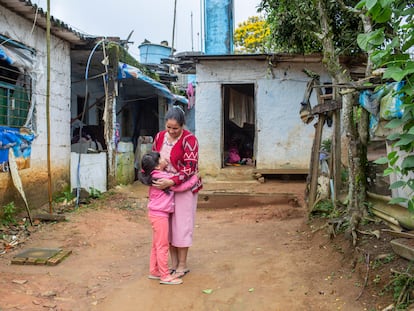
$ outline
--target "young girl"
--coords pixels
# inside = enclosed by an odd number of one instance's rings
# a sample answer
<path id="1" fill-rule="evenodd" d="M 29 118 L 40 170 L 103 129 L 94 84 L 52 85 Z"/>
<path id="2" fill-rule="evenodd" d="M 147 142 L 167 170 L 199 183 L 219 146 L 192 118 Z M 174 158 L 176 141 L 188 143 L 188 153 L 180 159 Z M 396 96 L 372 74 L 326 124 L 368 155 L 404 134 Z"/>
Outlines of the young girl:
<path id="1" fill-rule="evenodd" d="M 139 179 L 143 184 L 150 186 L 149 191 L 148 214 L 152 227 L 153 233 L 152 245 L 150 259 L 150 273 L 148 277 L 151 279 L 159 279 L 161 284 L 177 285 L 183 283 L 182 279 L 170 274 L 168 266 L 169 234 L 169 219 L 170 213 L 174 212 L 174 195 L 173 191 L 178 192 L 186 191 L 192 188 L 198 182 L 198 177 L 195 175 L 187 181 L 177 186 L 170 187 L 169 189 L 162 190 L 158 189 L 152 185 L 152 181 L 162 178 L 171 178 L 173 175 L 164 171 L 167 163 L 164 159 L 160 159 L 160 154 L 157 152 L 151 152 L 142 156 L 141 167 L 142 170 Z"/>

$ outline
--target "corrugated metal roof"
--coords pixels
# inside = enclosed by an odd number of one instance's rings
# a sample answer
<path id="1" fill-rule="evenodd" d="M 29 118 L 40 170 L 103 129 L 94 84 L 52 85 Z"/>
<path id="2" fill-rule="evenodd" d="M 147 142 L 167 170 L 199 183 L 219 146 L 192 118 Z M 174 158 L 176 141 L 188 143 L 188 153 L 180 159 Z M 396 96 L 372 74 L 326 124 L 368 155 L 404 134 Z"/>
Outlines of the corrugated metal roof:
<path id="1" fill-rule="evenodd" d="M 36 25 L 46 30 L 47 16 L 47 12 L 41 8 L 34 4 L 29 0 L 0 0 L 0 5 L 21 16 L 31 22 L 36 22 Z M 51 16 L 51 34 L 52 34 L 72 44 L 77 45 L 84 45 L 89 42 L 88 37 L 74 30 L 68 25 L 62 21 Z"/>

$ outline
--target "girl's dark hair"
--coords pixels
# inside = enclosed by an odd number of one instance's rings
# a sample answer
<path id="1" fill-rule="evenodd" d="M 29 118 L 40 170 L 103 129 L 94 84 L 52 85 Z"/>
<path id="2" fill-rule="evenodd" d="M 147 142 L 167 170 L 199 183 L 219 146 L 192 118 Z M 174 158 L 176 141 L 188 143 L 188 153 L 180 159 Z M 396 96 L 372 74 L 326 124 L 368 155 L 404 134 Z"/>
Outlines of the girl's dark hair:
<path id="1" fill-rule="evenodd" d="M 175 105 L 176 106 L 172 106 L 167 112 L 165 118 L 166 121 L 171 119 L 177 121 L 177 123 L 181 126 L 183 126 L 185 123 L 185 114 L 183 109 L 179 106 Z"/>
<path id="2" fill-rule="evenodd" d="M 141 164 L 141 171 L 139 175 L 139 180 L 144 184 L 149 186 L 152 185 L 152 178 L 151 174 L 155 167 L 159 165 L 160 155 L 158 152 L 149 152 L 142 157 Z"/>

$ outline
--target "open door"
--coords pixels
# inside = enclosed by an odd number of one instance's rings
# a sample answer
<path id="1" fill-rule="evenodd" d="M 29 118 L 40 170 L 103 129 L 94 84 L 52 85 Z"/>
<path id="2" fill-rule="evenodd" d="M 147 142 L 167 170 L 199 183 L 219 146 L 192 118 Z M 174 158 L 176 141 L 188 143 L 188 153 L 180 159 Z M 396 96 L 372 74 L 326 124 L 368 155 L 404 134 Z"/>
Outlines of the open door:
<path id="1" fill-rule="evenodd" d="M 255 146 L 255 138 L 256 118 L 255 111 L 254 84 L 228 84 L 223 86 L 223 126 L 224 132 L 223 134 L 222 167 L 237 166 L 248 166 L 250 167 L 255 166 L 254 154 Z"/>

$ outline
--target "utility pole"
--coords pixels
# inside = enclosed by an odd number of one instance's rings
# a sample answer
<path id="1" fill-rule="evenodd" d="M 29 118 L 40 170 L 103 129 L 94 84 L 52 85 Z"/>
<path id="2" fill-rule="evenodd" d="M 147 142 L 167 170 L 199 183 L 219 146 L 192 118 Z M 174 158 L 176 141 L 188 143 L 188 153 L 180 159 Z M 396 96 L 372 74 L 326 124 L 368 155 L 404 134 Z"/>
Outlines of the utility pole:
<path id="1" fill-rule="evenodd" d="M 46 108 L 47 130 L 47 160 L 48 182 L 48 193 L 49 213 L 51 214 L 53 213 L 52 204 L 52 193 L 51 170 L 51 149 L 50 142 L 51 138 L 50 119 L 50 64 L 50 31 L 51 27 L 50 18 L 50 0 L 47 0 L 47 13 L 46 30 L 47 52 L 47 74 L 46 97 Z"/>
<path id="2" fill-rule="evenodd" d="M 191 43 L 192 51 L 194 51 L 193 36 L 193 12 L 191 12 Z"/>
<path id="3" fill-rule="evenodd" d="M 173 21 L 172 38 L 171 51 L 171 55 L 175 54 L 174 53 L 174 44 L 175 32 L 176 18 L 176 14 L 177 0 L 175 0 L 174 5 L 174 12 Z"/>

